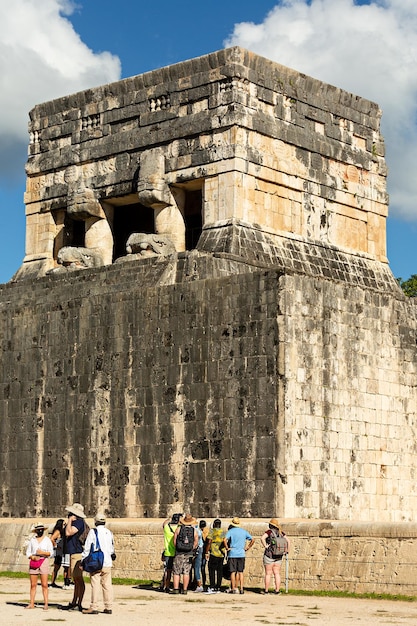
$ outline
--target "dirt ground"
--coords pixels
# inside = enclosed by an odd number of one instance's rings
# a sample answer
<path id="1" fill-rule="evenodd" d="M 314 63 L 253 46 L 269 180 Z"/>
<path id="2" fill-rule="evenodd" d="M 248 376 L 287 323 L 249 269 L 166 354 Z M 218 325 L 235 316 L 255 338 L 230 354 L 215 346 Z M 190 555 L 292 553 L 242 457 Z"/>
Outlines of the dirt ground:
<path id="1" fill-rule="evenodd" d="M 6 626 L 28 625 L 33 626 L 59 622 L 72 626 L 113 623 L 118 625 L 139 624 L 143 626 L 183 626 L 187 624 L 198 623 L 207 626 L 218 626 L 224 623 L 237 623 L 241 626 L 253 626 L 259 624 L 290 626 L 332 626 L 417 625 L 417 603 L 397 601 L 306 597 L 287 594 L 262 596 L 258 593 L 247 591 L 242 595 L 219 594 L 211 595 L 188 591 L 187 595 L 174 596 L 160 593 L 155 590 L 141 589 L 131 586 L 114 586 L 115 598 L 112 615 L 82 615 L 77 611 L 63 611 L 58 609 L 59 604 L 67 604 L 72 596 L 72 592 L 59 589 L 49 589 L 50 609 L 46 612 L 42 610 L 42 595 L 40 585 L 37 591 L 38 608 L 31 610 L 24 609 L 29 597 L 29 580 L 0 578 L 0 622 Z M 84 606 L 89 607 L 90 588 L 87 583 Z"/>

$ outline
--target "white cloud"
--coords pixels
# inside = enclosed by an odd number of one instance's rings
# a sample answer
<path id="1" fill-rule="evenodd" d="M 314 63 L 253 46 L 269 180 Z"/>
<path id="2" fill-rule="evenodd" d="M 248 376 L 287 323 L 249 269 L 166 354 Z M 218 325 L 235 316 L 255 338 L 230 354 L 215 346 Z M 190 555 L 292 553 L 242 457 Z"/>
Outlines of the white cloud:
<path id="1" fill-rule="evenodd" d="M 121 72 L 119 59 L 107 52 L 95 53 L 83 43 L 66 16 L 71 14 L 76 5 L 70 0 L 0 0 L 0 109 L 3 113 L 0 117 L 0 177 L 22 174 L 21 154 L 28 144 L 27 124 L 29 111 L 35 104 L 101 84 L 118 80 Z"/>
<path id="2" fill-rule="evenodd" d="M 239 45 L 302 72 L 377 102 L 383 110 L 382 131 L 385 138 L 389 171 L 388 184 L 391 212 L 408 219 L 417 219 L 417 0 L 283 0 L 269 12 L 262 24 L 238 23 L 225 45 Z"/>

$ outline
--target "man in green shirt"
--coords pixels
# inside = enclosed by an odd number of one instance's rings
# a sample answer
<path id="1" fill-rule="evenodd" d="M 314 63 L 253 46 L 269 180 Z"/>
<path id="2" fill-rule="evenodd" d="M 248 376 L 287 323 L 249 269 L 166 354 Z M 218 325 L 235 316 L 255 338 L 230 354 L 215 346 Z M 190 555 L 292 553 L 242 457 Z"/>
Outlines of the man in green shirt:
<path id="1" fill-rule="evenodd" d="M 174 557 L 176 552 L 173 539 L 181 514 L 177 513 L 172 515 L 171 521 L 168 517 L 163 523 L 164 541 L 163 562 L 164 560 L 164 574 L 160 590 L 169 593 Z"/>

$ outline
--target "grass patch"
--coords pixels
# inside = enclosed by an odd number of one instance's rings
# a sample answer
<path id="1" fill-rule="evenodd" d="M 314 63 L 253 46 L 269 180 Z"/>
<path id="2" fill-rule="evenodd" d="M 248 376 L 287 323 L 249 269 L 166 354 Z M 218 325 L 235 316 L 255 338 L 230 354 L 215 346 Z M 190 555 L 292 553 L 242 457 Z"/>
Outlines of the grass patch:
<path id="1" fill-rule="evenodd" d="M 145 580 L 141 579 L 127 578 L 116 578 L 116 577 L 112 579 L 113 585 L 123 585 L 127 586 L 132 585 L 139 586 L 147 589 L 152 588 L 155 586 L 159 586 L 160 581 Z M 28 579 L 30 573 L 26 572 L 22 572 L 0 571 L 0 577 L 4 578 L 17 579 Z M 57 583 L 63 583 L 64 579 L 63 576 L 57 576 Z M 84 578 L 87 583 L 89 579 L 89 576 L 85 574 Z"/>
<path id="2" fill-rule="evenodd" d="M 376 593 L 357 593 L 340 591 L 306 590 L 293 590 L 289 589 L 288 594 L 281 590 L 282 595 L 296 596 L 327 597 L 382 600 L 400 601 L 413 603 L 417 601 L 417 597 L 408 595 Z M 114 585 L 132 586 L 146 590 L 156 589 L 160 585 L 160 581 L 129 578 L 113 578 L 112 581 Z M 0 571 L 0 578 L 21 579 L 28 579 L 28 572 L 22 572 Z M 247 591 L 259 593 L 259 588 L 247 588 Z M 63 577 L 59 576 L 57 580 L 63 582 Z M 85 576 L 85 581 L 89 582 L 89 576 Z"/>
<path id="3" fill-rule="evenodd" d="M 9 596 L 13 595 L 17 595 L 21 593 L 21 591 L 0 591 L 0 595 L 5 595 Z"/>
<path id="4" fill-rule="evenodd" d="M 137 601 L 143 603 L 151 602 L 151 601 L 155 600 L 155 596 L 142 596 L 134 595 L 136 596 L 131 595 L 133 596 L 125 596 L 123 597 L 123 601 L 120 602 L 121 605 L 126 605 L 129 603 L 126 601 Z"/>
<path id="5" fill-rule="evenodd" d="M 123 585 L 128 586 L 130 585 L 144 588 L 145 589 L 152 589 L 156 586 L 159 586 L 160 582 L 150 580 L 146 580 L 129 578 L 112 578 L 113 585 Z"/>
<path id="6" fill-rule="evenodd" d="M 380 593 L 357 593 L 338 591 L 321 591 L 289 590 L 288 595 L 295 596 L 329 597 L 343 598 L 362 599 L 387 600 L 395 601 L 415 602 L 417 601 L 417 597 L 397 594 L 393 595 Z"/>
<path id="7" fill-rule="evenodd" d="M 28 579 L 30 573 L 26 572 L 13 572 L 1 571 L 0 573 L 0 577 L 6 578 L 23 579 Z"/>

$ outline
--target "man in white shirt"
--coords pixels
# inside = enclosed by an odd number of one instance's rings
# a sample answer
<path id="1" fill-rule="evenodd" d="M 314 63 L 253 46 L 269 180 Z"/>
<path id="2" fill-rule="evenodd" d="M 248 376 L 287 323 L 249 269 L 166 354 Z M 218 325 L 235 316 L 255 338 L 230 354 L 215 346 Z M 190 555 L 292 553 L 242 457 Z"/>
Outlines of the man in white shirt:
<path id="1" fill-rule="evenodd" d="M 90 607 L 81 611 L 85 614 L 99 614 L 98 608 L 100 591 L 101 586 L 103 596 L 104 608 L 103 614 L 112 614 L 113 593 L 111 572 L 112 562 L 115 557 L 113 533 L 105 527 L 106 519 L 105 515 L 101 513 L 96 513 L 95 522 L 99 543 L 104 556 L 103 566 L 101 570 L 90 573 L 91 589 L 91 600 Z M 91 529 L 87 536 L 82 554 L 82 560 L 89 555 L 91 546 L 96 546 L 96 534 L 94 529 Z"/>

